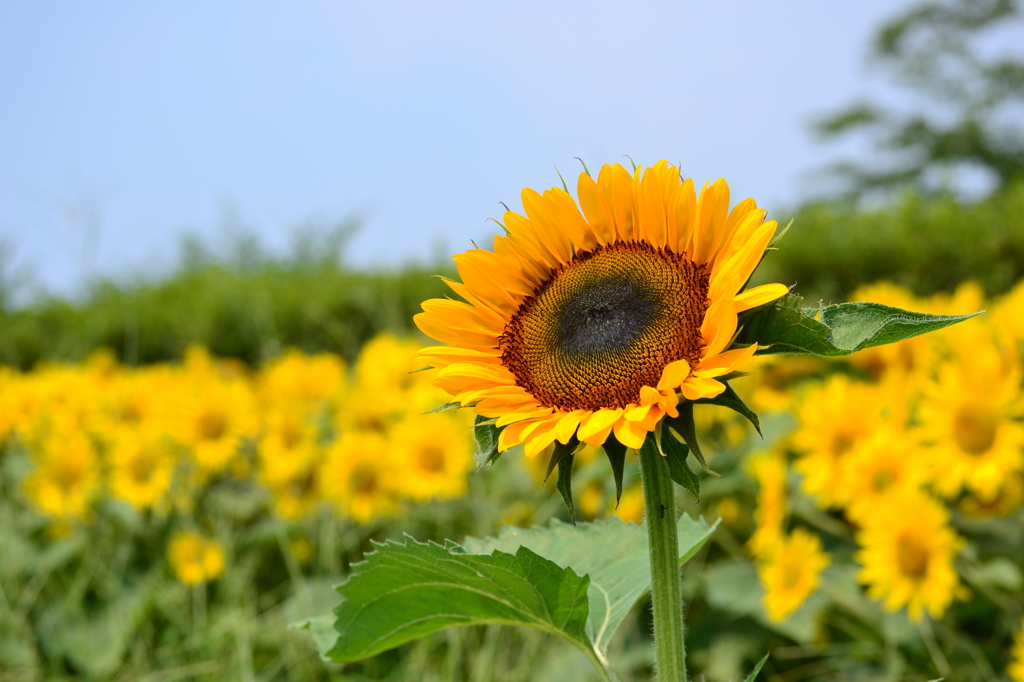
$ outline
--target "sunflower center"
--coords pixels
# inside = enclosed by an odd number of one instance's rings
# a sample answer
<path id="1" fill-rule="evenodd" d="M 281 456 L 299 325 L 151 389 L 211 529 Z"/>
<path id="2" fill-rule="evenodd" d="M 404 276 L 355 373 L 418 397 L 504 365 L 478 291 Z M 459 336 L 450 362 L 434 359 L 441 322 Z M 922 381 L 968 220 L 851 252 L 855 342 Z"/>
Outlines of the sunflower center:
<path id="1" fill-rule="evenodd" d="M 896 557 L 898 566 L 902 574 L 912 579 L 921 580 L 927 573 L 929 561 L 929 551 L 920 538 L 909 533 L 902 533 L 896 546 Z"/>
<path id="2" fill-rule="evenodd" d="M 791 563 L 785 562 L 782 567 L 782 583 L 783 589 L 789 591 L 797 587 L 801 580 L 802 572 L 801 567 Z"/>
<path id="3" fill-rule="evenodd" d="M 995 442 L 998 423 L 998 418 L 991 409 L 983 405 L 967 403 L 961 406 L 954 415 L 953 432 L 954 438 L 959 447 L 965 452 L 972 455 L 980 455 L 988 451 Z"/>
<path id="4" fill-rule="evenodd" d="M 656 386 L 667 363 L 683 359 L 696 366 L 704 343 L 699 330 L 708 306 L 708 272 L 685 256 L 641 242 L 618 242 L 579 254 L 552 272 L 548 279 L 524 300 L 499 339 L 503 364 L 514 374 L 517 383 L 543 404 L 565 410 L 615 408 L 638 402 L 642 386 Z"/>

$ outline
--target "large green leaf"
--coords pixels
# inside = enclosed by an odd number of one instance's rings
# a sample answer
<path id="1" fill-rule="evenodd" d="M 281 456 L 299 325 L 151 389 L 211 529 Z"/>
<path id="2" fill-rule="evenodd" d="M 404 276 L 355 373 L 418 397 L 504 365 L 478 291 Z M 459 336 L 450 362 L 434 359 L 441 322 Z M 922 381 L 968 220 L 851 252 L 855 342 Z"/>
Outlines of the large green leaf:
<path id="1" fill-rule="evenodd" d="M 421 544 L 407 536 L 404 543 L 388 542 L 366 556 L 366 561 L 354 566 L 354 573 L 337 589 L 344 600 L 334 609 L 336 640 L 325 655 L 334 661 L 347 662 L 366 658 L 445 627 L 489 623 L 515 624 L 533 627 L 562 636 L 586 652 L 591 650 L 586 631 L 588 578 L 561 567 L 524 547 L 512 554 L 498 551 L 486 556 L 464 554 L 457 546 L 454 551 L 433 543 Z M 320 641 L 324 642 L 322 621 L 311 625 Z"/>
<path id="2" fill-rule="evenodd" d="M 760 347 L 756 354 L 811 354 L 823 356 L 843 356 L 859 350 L 892 343 L 940 329 L 975 316 L 978 312 L 962 315 L 934 315 L 913 312 L 870 302 L 845 303 L 806 309 L 800 296 L 789 294 L 773 302 L 741 314 L 740 321 L 742 328 L 736 341 L 740 346 L 757 342 Z"/>
<path id="3" fill-rule="evenodd" d="M 380 544 L 338 589 L 343 599 L 332 615 L 308 620 L 301 625 L 310 630 L 323 657 L 342 662 L 360 660 L 448 626 L 492 623 L 530 626 L 563 637 L 582 650 L 595 665 L 606 669 L 606 646 L 631 609 L 649 589 L 650 579 L 645 529 L 615 518 L 574 527 L 554 520 L 550 526 L 526 530 L 505 526 L 496 538 L 467 538 L 463 547 L 450 542 L 446 548 L 433 543 L 421 544 L 406 536 L 405 542 Z M 684 515 L 678 522 L 681 564 L 691 557 L 709 538 L 715 527 Z"/>
<path id="4" fill-rule="evenodd" d="M 467 538 L 463 545 L 467 553 L 484 553 L 496 550 L 513 551 L 522 545 L 564 567 L 570 567 L 590 578 L 588 594 L 590 606 L 587 633 L 598 651 L 604 654 L 612 637 L 630 610 L 650 589 L 650 574 L 646 532 L 643 527 L 614 517 L 606 521 L 599 521 L 575 526 L 555 521 L 548 526 L 527 530 L 511 527 L 504 527 L 497 537 L 483 539 Z M 710 536 L 715 526 L 708 526 L 703 519 L 695 521 L 686 514 L 678 520 L 680 563 L 684 562 L 694 555 Z"/>

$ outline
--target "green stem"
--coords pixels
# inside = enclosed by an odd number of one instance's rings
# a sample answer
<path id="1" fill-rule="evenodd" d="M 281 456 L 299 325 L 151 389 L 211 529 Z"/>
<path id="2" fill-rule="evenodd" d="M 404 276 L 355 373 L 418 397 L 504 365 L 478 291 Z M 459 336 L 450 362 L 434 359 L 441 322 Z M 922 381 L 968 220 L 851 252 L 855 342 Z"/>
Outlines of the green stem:
<path id="1" fill-rule="evenodd" d="M 648 437 L 640 451 L 639 458 L 643 489 L 651 575 L 651 589 L 658 682 L 686 682 L 684 634 L 678 542 L 677 515 L 673 485 L 665 458 L 660 454 L 653 433 Z"/>

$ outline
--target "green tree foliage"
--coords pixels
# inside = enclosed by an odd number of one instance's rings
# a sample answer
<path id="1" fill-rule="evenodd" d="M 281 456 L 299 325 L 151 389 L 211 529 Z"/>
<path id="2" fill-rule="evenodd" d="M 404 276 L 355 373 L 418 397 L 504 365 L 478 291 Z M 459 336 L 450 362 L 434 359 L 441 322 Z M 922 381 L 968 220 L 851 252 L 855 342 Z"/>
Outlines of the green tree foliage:
<path id="1" fill-rule="evenodd" d="M 872 60 L 897 82 L 923 98 L 923 110 L 911 113 L 894 112 L 871 102 L 858 102 L 819 120 L 814 129 L 826 139 L 858 132 L 872 133 L 879 151 L 890 157 L 887 163 L 841 163 L 834 169 L 849 180 L 853 193 L 910 185 L 932 189 L 938 176 L 963 168 L 983 169 L 1000 189 L 1024 176 L 1024 138 L 1019 123 L 1024 97 L 1024 60 L 1018 55 L 985 56 L 979 45 L 993 31 L 1024 28 L 1017 0 L 930 0 L 914 6 L 881 26 L 871 50 Z"/>

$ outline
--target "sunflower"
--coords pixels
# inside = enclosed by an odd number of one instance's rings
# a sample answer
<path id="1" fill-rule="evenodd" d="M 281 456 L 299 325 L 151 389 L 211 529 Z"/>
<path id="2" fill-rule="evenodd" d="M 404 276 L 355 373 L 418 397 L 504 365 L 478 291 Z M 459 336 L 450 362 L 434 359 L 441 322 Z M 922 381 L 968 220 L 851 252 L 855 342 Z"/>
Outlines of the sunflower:
<path id="1" fill-rule="evenodd" d="M 1013 682 L 1024 682 L 1024 620 L 1022 620 L 1021 627 L 1014 636 L 1014 643 L 1012 649 L 1013 662 L 1008 665 L 1006 671 L 1007 674 Z"/>
<path id="2" fill-rule="evenodd" d="M 862 567 L 858 577 L 867 586 L 870 598 L 883 600 L 884 607 L 891 612 L 907 605 L 910 619 L 920 621 L 925 611 L 936 618 L 942 615 L 954 599 L 964 593 L 952 560 L 964 543 L 949 525 L 949 512 L 942 504 L 918 491 L 907 490 L 884 497 L 863 521 L 862 529 L 856 538 L 861 547 L 856 556 Z"/>
<path id="3" fill-rule="evenodd" d="M 980 340 L 970 342 L 950 361 L 941 366 L 937 379 L 923 386 L 924 397 L 920 411 L 921 433 L 924 441 L 931 444 L 929 459 L 933 463 L 935 491 L 945 497 L 956 497 L 963 487 L 982 498 L 991 499 L 998 495 L 1000 487 L 1007 478 L 1024 471 L 1024 427 L 1015 419 L 1023 412 L 1020 388 L 1022 373 L 1019 363 L 994 345 L 990 337 L 982 336 Z"/>
<path id="4" fill-rule="evenodd" d="M 696 193 L 692 180 L 681 180 L 678 168 L 663 161 L 632 174 L 620 165 L 603 166 L 596 180 L 584 171 L 577 181 L 579 208 L 567 190 L 553 188 L 541 194 L 528 188 L 521 193 L 525 216 L 510 211 L 504 214 L 505 236 L 495 236 L 493 251 L 477 248 L 454 257 L 462 282 L 447 282 L 464 301 L 435 299 L 426 301 L 414 321 L 425 334 L 450 345 L 422 349 L 419 360 L 438 369 L 436 384 L 500 428 L 499 452 L 521 443 L 530 458 L 555 441 L 601 445 L 611 434 L 626 447 L 637 449 L 665 415 L 677 417 L 680 397 L 689 400 L 719 396 L 726 388 L 720 379 L 751 358 L 757 346 L 729 349 L 737 329 L 737 313 L 782 297 L 788 288 L 778 283 L 742 290 L 776 231 L 775 221 L 764 222 L 765 212 L 748 198 L 729 211 L 729 188 L 722 179 Z"/>
<path id="5" fill-rule="evenodd" d="M 821 572 L 830 564 L 829 555 L 823 551 L 820 539 L 815 535 L 801 528 L 797 528 L 790 534 L 781 539 L 772 555 L 758 565 L 759 578 L 765 589 L 763 604 L 770 620 L 776 622 L 784 620 L 804 603 L 819 585 Z"/>
<path id="6" fill-rule="evenodd" d="M 771 555 L 782 538 L 784 522 L 788 506 L 787 463 L 785 455 L 777 450 L 759 452 L 752 455 L 746 462 L 745 467 L 748 472 L 758 483 L 757 504 L 754 514 L 755 529 L 748 542 L 748 547 L 754 558 L 763 558 Z"/>
<path id="7" fill-rule="evenodd" d="M 903 423 L 905 410 L 898 386 L 892 384 L 884 386 L 856 383 L 844 374 L 836 374 L 828 378 L 825 383 L 806 391 L 796 409 L 796 415 L 799 425 L 791 438 L 800 454 L 794 464 L 795 470 L 802 475 L 801 488 L 822 507 L 838 506 L 843 497 L 841 463 L 866 441 L 868 437 L 886 423 L 895 424 L 897 429 Z"/>
<path id="8" fill-rule="evenodd" d="M 167 549 L 168 560 L 178 579 L 186 585 L 193 586 L 215 579 L 223 573 L 225 563 L 223 550 L 216 541 L 190 531 L 179 531 L 172 536 Z"/>

